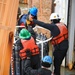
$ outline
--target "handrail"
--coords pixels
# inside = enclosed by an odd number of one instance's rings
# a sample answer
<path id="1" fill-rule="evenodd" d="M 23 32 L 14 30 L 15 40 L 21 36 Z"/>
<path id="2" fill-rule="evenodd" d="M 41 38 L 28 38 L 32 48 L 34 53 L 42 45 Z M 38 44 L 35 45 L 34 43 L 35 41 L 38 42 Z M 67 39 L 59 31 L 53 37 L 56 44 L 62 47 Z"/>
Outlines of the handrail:
<path id="1" fill-rule="evenodd" d="M 52 37 L 48 39 L 44 41 L 42 41 L 37 39 L 35 40 L 40 42 L 36 44 L 38 44 L 47 42 L 51 40 L 52 38 Z"/>
<path id="2" fill-rule="evenodd" d="M 43 43 L 50 41 L 52 38 L 52 37 L 44 41 L 43 41 L 36 39 L 36 41 L 40 41 L 36 43 L 38 44 L 41 44 L 41 48 L 42 46 L 41 51 L 41 60 L 43 57 Z"/>
<path id="3" fill-rule="evenodd" d="M 19 28 L 24 27 L 26 26 L 16 26 L 16 28 Z"/>

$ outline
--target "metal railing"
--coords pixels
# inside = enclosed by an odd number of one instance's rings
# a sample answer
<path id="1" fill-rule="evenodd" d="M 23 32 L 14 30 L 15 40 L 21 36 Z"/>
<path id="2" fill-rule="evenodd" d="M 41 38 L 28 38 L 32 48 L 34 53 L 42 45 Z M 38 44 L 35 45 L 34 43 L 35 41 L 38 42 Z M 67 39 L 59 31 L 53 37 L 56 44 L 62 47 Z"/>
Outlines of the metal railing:
<path id="1" fill-rule="evenodd" d="M 36 39 L 37 42 L 38 40 L 37 44 L 41 44 L 41 60 L 43 57 L 43 44 L 51 40 L 52 38 L 52 37 L 48 39 L 43 41 L 44 40 L 40 40 Z"/>

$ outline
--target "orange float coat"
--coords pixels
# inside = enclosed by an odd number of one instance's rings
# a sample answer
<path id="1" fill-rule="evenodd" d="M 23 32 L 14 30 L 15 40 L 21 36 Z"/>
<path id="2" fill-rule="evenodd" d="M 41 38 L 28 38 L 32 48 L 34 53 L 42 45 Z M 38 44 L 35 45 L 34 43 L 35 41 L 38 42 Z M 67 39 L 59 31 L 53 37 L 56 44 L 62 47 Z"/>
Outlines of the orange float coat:
<path id="1" fill-rule="evenodd" d="M 60 34 L 52 39 L 52 41 L 51 41 L 53 45 L 56 45 L 67 39 L 68 39 L 68 30 L 66 26 L 62 23 L 58 23 L 55 25 L 57 25 L 60 31 Z"/>
<path id="2" fill-rule="evenodd" d="M 19 56 L 20 54 L 21 59 L 25 59 L 27 56 L 26 57 L 26 52 L 24 52 L 28 49 L 30 49 L 30 53 L 31 51 L 32 55 L 36 55 L 39 54 L 39 49 L 35 42 L 33 38 L 32 39 L 32 36 L 30 40 L 21 40 L 22 46 L 23 44 L 23 48 L 24 49 L 20 50 Z"/>

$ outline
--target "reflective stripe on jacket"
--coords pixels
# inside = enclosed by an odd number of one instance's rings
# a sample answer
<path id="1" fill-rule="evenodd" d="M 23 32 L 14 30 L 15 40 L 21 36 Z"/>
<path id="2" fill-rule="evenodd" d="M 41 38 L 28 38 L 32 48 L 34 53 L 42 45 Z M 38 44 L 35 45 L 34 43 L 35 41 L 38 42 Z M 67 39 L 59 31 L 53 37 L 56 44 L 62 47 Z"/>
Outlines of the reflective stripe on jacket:
<path id="1" fill-rule="evenodd" d="M 52 39 L 52 41 L 51 41 L 53 45 L 56 45 L 67 39 L 68 39 L 68 30 L 66 26 L 62 23 L 58 23 L 55 25 L 57 25 L 60 31 L 60 34 Z"/>
<path id="2" fill-rule="evenodd" d="M 32 36 L 30 40 L 21 40 L 22 46 L 23 44 L 23 48 L 24 49 L 20 50 L 19 56 L 20 54 L 21 59 L 25 59 L 27 56 L 26 57 L 26 52 L 24 52 L 28 49 L 30 49 L 30 53 L 31 51 L 32 55 L 36 55 L 39 54 L 39 49 L 37 45 L 36 45 L 34 40 Z"/>

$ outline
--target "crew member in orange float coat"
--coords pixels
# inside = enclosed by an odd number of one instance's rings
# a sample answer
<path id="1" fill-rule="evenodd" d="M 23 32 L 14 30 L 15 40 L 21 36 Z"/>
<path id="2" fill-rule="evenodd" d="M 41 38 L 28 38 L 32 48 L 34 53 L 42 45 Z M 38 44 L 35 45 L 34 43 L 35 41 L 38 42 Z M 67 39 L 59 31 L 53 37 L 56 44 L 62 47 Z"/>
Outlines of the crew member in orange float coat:
<path id="1" fill-rule="evenodd" d="M 31 56 L 32 66 L 33 69 L 38 69 L 40 66 L 40 60 L 39 53 L 39 49 L 34 39 L 31 35 L 27 29 L 22 29 L 19 34 L 19 38 L 20 37 L 23 48 L 20 50 L 19 54 L 21 58 L 21 59 L 25 61 L 26 57 L 27 58 L 26 54 L 26 50 L 29 49 L 31 53 L 32 57 Z"/>
<path id="2" fill-rule="evenodd" d="M 42 22 L 34 19 L 33 20 L 32 16 L 29 16 L 29 20 L 34 22 L 34 23 L 39 25 L 40 26 L 45 28 L 51 31 L 51 34 L 53 38 L 52 41 L 51 41 L 54 47 L 54 53 L 53 51 L 54 59 L 54 74 L 56 75 L 60 75 L 60 67 L 63 60 L 66 55 L 68 48 L 68 30 L 65 24 L 60 22 L 61 19 L 57 13 L 52 13 L 50 17 L 50 19 L 52 23 L 51 24 Z"/>

